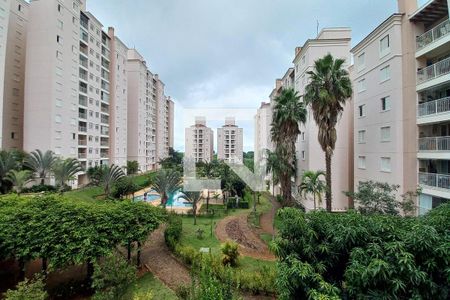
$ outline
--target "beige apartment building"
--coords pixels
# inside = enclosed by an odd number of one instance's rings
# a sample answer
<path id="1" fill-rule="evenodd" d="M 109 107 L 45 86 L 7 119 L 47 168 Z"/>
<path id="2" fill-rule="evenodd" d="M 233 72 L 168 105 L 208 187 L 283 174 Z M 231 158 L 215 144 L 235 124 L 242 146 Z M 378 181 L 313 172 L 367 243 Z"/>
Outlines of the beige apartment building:
<path id="1" fill-rule="evenodd" d="M 309 76 L 307 72 L 313 70 L 314 62 L 318 59 L 323 57 L 329 53 L 338 58 L 345 59 L 344 67 L 349 68 L 351 59 L 350 54 L 351 32 L 350 28 L 324 28 L 315 39 L 307 40 L 303 46 L 296 48 L 294 62 L 295 89 L 303 100 L 306 85 L 309 83 Z M 353 148 L 351 141 L 352 131 L 353 106 L 352 101 L 348 101 L 340 118 L 337 125 L 337 139 L 332 162 L 332 192 L 333 196 L 332 209 L 336 211 L 344 210 L 348 209 L 349 199 L 342 193 L 353 189 L 353 170 L 352 166 Z M 308 114 L 306 123 L 300 126 L 301 133 L 296 144 L 297 166 L 297 185 L 300 184 L 303 172 L 307 170 L 317 171 L 326 169 L 325 162 L 325 155 L 318 141 L 318 128 L 314 120 L 312 112 L 308 107 Z M 312 209 L 314 204 L 312 199 L 301 200 L 306 209 Z M 325 209 L 325 200 L 321 206 Z"/>
<path id="2" fill-rule="evenodd" d="M 262 102 L 260 107 L 257 112 L 254 118 L 255 133 L 254 134 L 254 161 L 256 165 L 258 163 L 262 165 L 265 164 L 266 154 L 267 150 L 274 151 L 273 143 L 271 137 L 271 128 L 273 109 L 272 111 L 271 103 Z"/>
<path id="3" fill-rule="evenodd" d="M 227 117 L 225 120 L 225 124 L 220 128 L 217 129 L 217 147 L 218 159 L 226 161 L 230 163 L 241 164 L 243 163 L 243 128 L 240 128 L 236 125 L 235 118 L 231 117 Z"/>
<path id="4" fill-rule="evenodd" d="M 23 103 L 25 75 L 26 45 L 27 35 L 29 4 L 23 0 L 0 0 L 0 145 L 1 149 L 22 149 L 23 145 Z"/>
<path id="5" fill-rule="evenodd" d="M 213 160 L 214 142 L 214 133 L 212 129 L 206 126 L 206 118 L 202 117 L 196 117 L 195 124 L 185 129 L 185 158 L 193 159 L 197 162 L 210 162 Z"/>

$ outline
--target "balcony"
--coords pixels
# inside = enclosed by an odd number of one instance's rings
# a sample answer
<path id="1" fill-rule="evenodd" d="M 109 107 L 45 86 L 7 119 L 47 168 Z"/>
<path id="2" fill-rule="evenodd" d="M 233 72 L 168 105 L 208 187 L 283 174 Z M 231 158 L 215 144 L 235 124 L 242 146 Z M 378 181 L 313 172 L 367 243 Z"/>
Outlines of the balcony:
<path id="1" fill-rule="evenodd" d="M 83 126 L 79 126 L 79 132 L 87 133 L 87 127 Z"/>
<path id="2" fill-rule="evenodd" d="M 78 140 L 78 145 L 81 146 L 87 146 L 87 140 L 80 140 L 82 139 Z"/>
<path id="3" fill-rule="evenodd" d="M 443 113 L 450 112 L 450 97 L 445 97 L 447 98 L 443 98 L 424 103 L 422 103 L 418 105 L 418 118 L 422 117 L 434 115 Z"/>
<path id="4" fill-rule="evenodd" d="M 84 57 L 81 54 L 79 57 L 80 65 L 86 68 L 88 68 L 88 59 Z"/>
<path id="5" fill-rule="evenodd" d="M 85 87 L 81 85 L 79 87 L 79 91 L 85 94 L 87 94 L 88 90 L 87 87 Z"/>
<path id="6" fill-rule="evenodd" d="M 418 143 L 419 151 L 450 151 L 450 136 L 442 136 L 440 137 L 430 137 L 420 138 Z"/>
<path id="7" fill-rule="evenodd" d="M 79 95 L 79 105 L 87 107 L 87 97 L 83 95 Z"/>
<path id="8" fill-rule="evenodd" d="M 78 158 L 81 159 L 86 159 L 87 158 L 87 154 L 85 153 L 78 153 Z"/>
<path id="9" fill-rule="evenodd" d="M 87 119 L 87 113 L 83 112 L 79 112 L 79 118 L 82 119 Z"/>
<path id="10" fill-rule="evenodd" d="M 417 84 L 421 84 L 431 80 L 450 73 L 450 57 L 449 57 L 427 67 L 418 70 L 417 75 Z"/>
<path id="11" fill-rule="evenodd" d="M 101 123 L 105 124 L 109 124 L 109 117 L 105 117 L 103 115 L 101 118 Z"/>
<path id="12" fill-rule="evenodd" d="M 436 188 L 446 189 L 450 189 L 450 175 L 445 174 L 429 173 L 424 173 L 420 172 L 419 175 L 419 184 L 422 185 L 429 187 Z"/>
<path id="13" fill-rule="evenodd" d="M 446 20 L 435 27 L 416 38 L 416 42 L 417 50 L 419 50 L 432 43 L 441 38 L 450 34 L 450 20 L 448 19 Z"/>

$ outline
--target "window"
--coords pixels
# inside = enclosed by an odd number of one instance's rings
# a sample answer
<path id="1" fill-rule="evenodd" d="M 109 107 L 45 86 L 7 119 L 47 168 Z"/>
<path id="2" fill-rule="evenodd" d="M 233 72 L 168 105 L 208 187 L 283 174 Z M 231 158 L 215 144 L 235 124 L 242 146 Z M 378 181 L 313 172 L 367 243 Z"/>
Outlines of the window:
<path id="1" fill-rule="evenodd" d="M 301 140 L 304 141 L 305 141 L 305 134 L 303 131 L 301 134 Z"/>
<path id="2" fill-rule="evenodd" d="M 365 67 L 365 53 L 360 54 L 357 58 L 357 66 L 358 70 L 363 70 Z"/>
<path id="3" fill-rule="evenodd" d="M 57 155 L 61 155 L 61 147 L 55 147 L 55 154 Z"/>
<path id="4" fill-rule="evenodd" d="M 392 129 L 388 126 L 384 126 L 386 127 L 381 127 L 381 141 L 384 142 L 390 141 L 391 138 L 390 133 L 390 129 Z"/>
<path id="5" fill-rule="evenodd" d="M 358 113 L 359 117 L 365 117 L 366 113 L 365 115 L 365 105 L 359 105 L 358 108 Z"/>
<path id="6" fill-rule="evenodd" d="M 11 132 L 11 139 L 14 139 L 15 137 L 15 133 L 13 132 Z"/>
<path id="7" fill-rule="evenodd" d="M 389 35 L 386 35 L 385 37 L 380 40 L 380 57 L 381 57 L 389 53 L 390 51 L 390 40 Z"/>
<path id="8" fill-rule="evenodd" d="M 302 160 L 305 160 L 305 151 L 302 151 Z"/>
<path id="9" fill-rule="evenodd" d="M 358 143 L 365 143 L 365 138 L 366 130 L 359 130 L 358 133 Z"/>
<path id="10" fill-rule="evenodd" d="M 59 12 L 63 11 L 62 10 L 62 7 L 59 3 L 57 6 L 58 13 Z"/>
<path id="11" fill-rule="evenodd" d="M 391 172 L 391 159 L 388 157 L 381 157 L 381 171 L 384 172 Z"/>
<path id="12" fill-rule="evenodd" d="M 56 115 L 55 118 L 56 123 L 61 123 L 62 121 L 61 115 Z"/>
<path id="13" fill-rule="evenodd" d="M 380 71 L 380 81 L 383 82 L 390 79 L 390 66 L 387 66 L 383 68 Z"/>
<path id="14" fill-rule="evenodd" d="M 366 157 L 364 156 L 358 156 L 358 168 L 361 169 L 366 169 Z"/>
<path id="15" fill-rule="evenodd" d="M 62 60 L 62 52 L 58 51 L 56 51 L 56 57 L 60 60 Z"/>
<path id="16" fill-rule="evenodd" d="M 63 42 L 63 38 L 61 36 L 57 35 L 57 43 L 62 44 Z"/>
<path id="17" fill-rule="evenodd" d="M 19 3 L 18 8 L 19 13 L 22 9 L 22 7 Z"/>
<path id="18" fill-rule="evenodd" d="M 62 107 L 63 106 L 62 101 L 61 99 L 56 99 L 56 106 L 58 107 Z"/>
<path id="19" fill-rule="evenodd" d="M 357 84 L 357 90 L 358 92 L 362 92 L 366 90 L 366 83 L 365 79 L 362 79 L 358 81 Z"/>
<path id="20" fill-rule="evenodd" d="M 390 96 L 386 96 L 386 97 L 381 98 L 381 110 L 383 111 L 387 111 L 391 109 L 391 103 Z"/>
<path id="21" fill-rule="evenodd" d="M 63 29 L 63 22 L 60 20 L 57 21 L 58 28 Z"/>

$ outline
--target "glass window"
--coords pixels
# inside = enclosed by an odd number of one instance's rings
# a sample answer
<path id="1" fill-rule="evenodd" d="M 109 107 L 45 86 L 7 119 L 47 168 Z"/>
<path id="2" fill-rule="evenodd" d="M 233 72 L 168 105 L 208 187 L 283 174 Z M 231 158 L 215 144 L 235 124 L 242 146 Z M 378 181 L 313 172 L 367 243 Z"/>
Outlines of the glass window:
<path id="1" fill-rule="evenodd" d="M 365 117 L 366 113 L 365 115 L 365 105 L 359 105 L 358 108 L 358 113 L 359 117 Z"/>
<path id="2" fill-rule="evenodd" d="M 390 40 L 389 35 L 386 35 L 385 37 L 380 40 L 380 56 L 383 56 L 389 53 L 390 51 Z"/>
<path id="3" fill-rule="evenodd" d="M 380 71 L 380 81 L 382 82 L 390 79 L 390 66 L 387 66 L 383 68 Z"/>
<path id="4" fill-rule="evenodd" d="M 391 172 L 391 159 L 388 157 L 382 157 L 381 160 L 381 171 L 386 172 Z"/>
<path id="5" fill-rule="evenodd" d="M 386 96 L 386 97 L 381 98 L 381 110 L 383 111 L 387 111 L 391 109 L 391 103 L 390 96 Z"/>
<path id="6" fill-rule="evenodd" d="M 364 79 L 362 79 L 358 81 L 357 84 L 357 90 L 358 92 L 362 92 L 366 90 L 366 80 Z"/>
<path id="7" fill-rule="evenodd" d="M 386 142 L 386 141 L 390 141 L 391 137 L 390 130 L 391 129 L 390 126 L 384 126 L 386 127 L 381 127 L 381 141 Z"/>
<path id="8" fill-rule="evenodd" d="M 359 156 L 358 159 L 358 168 L 361 169 L 366 169 L 366 157 L 364 156 Z"/>
<path id="9" fill-rule="evenodd" d="M 360 54 L 357 58 L 357 64 L 358 70 L 361 70 L 365 68 L 365 53 Z"/>
<path id="10" fill-rule="evenodd" d="M 366 131 L 364 130 L 359 130 L 358 133 L 358 143 L 365 143 L 365 137 Z"/>

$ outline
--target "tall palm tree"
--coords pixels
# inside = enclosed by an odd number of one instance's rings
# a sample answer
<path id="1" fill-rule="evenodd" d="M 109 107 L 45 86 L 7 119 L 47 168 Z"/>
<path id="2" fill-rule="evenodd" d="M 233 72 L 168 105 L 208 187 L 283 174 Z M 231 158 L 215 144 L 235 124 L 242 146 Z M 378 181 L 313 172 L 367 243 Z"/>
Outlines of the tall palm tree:
<path id="1" fill-rule="evenodd" d="M 352 94 L 352 86 L 349 74 L 344 68 L 345 59 L 334 59 L 332 55 L 328 54 L 315 62 L 313 70 L 308 72 L 311 82 L 306 86 L 305 93 L 305 100 L 312 110 L 314 119 L 318 127 L 318 139 L 322 149 L 325 153 L 327 190 L 326 191 L 326 205 L 327 211 L 331 211 L 332 205 L 332 178 L 331 169 L 332 157 L 335 147 L 337 138 L 336 127 L 338 120 L 342 114 L 345 104 Z"/>
<path id="2" fill-rule="evenodd" d="M 125 174 L 122 168 L 114 164 L 110 166 L 106 166 L 102 167 L 103 172 L 101 181 L 104 188 L 105 195 L 108 197 L 110 196 L 112 186 L 119 180 L 124 177 L 125 177 Z"/>
<path id="3" fill-rule="evenodd" d="M 201 193 L 197 191 L 191 191 L 187 192 L 183 192 L 186 197 L 186 201 L 187 200 L 192 203 L 193 207 L 194 225 L 196 225 L 197 209 L 198 203 L 201 199 Z"/>
<path id="4" fill-rule="evenodd" d="M 181 188 L 181 178 L 180 174 L 176 171 L 169 169 L 170 170 L 161 169 L 157 174 L 154 180 L 153 185 L 154 190 L 161 196 L 161 203 L 164 208 L 166 208 L 167 203 L 169 196 L 173 194 Z"/>
<path id="5" fill-rule="evenodd" d="M 300 132 L 299 123 L 306 123 L 307 112 L 304 105 L 300 100 L 300 96 L 292 89 L 283 89 L 278 97 L 275 98 L 275 103 L 273 115 L 273 119 L 271 133 L 271 137 L 276 147 L 276 151 L 277 155 L 280 159 L 280 166 L 279 178 L 283 197 L 286 203 L 292 204 L 292 182 L 291 178 L 295 175 L 295 143 Z"/>
<path id="6" fill-rule="evenodd" d="M 322 195 L 326 190 L 326 185 L 324 181 L 320 179 L 321 176 L 325 176 L 325 172 L 321 171 L 305 171 L 302 176 L 302 180 L 299 189 L 300 193 L 306 198 L 306 194 L 312 194 L 314 203 L 314 210 L 317 210 L 316 199 L 317 198 L 319 206 L 322 202 Z"/>
<path id="7" fill-rule="evenodd" d="M 279 177 L 280 169 L 279 167 L 281 162 L 279 157 L 278 157 L 276 152 L 273 152 L 268 149 L 265 149 L 266 155 L 266 174 L 271 174 L 272 178 L 272 195 L 275 196 L 275 185 L 279 183 Z"/>
<path id="8" fill-rule="evenodd" d="M 8 174 L 6 178 L 7 180 L 11 182 L 18 195 L 20 195 L 22 191 L 26 184 L 30 182 L 32 179 L 32 172 L 28 170 L 11 170 Z"/>
<path id="9" fill-rule="evenodd" d="M 54 164 L 52 168 L 56 183 L 60 187 L 60 191 L 63 192 L 64 188 L 67 186 L 67 182 L 74 179 L 77 173 L 82 172 L 83 169 L 78 160 L 73 158 L 69 158 L 65 160 L 58 159 Z"/>
<path id="10" fill-rule="evenodd" d="M 7 178 L 7 177 L 10 172 L 18 167 L 18 164 L 16 158 L 12 152 L 4 151 L 0 151 L 0 189 L 2 193 L 6 193 L 11 187 L 11 183 Z"/>
<path id="11" fill-rule="evenodd" d="M 40 150 L 35 150 L 28 155 L 25 160 L 25 166 L 31 169 L 37 176 L 41 181 L 41 185 L 45 185 L 45 180 L 51 171 L 54 163 L 56 162 L 57 158 L 52 151 L 49 150 L 44 153 Z"/>

